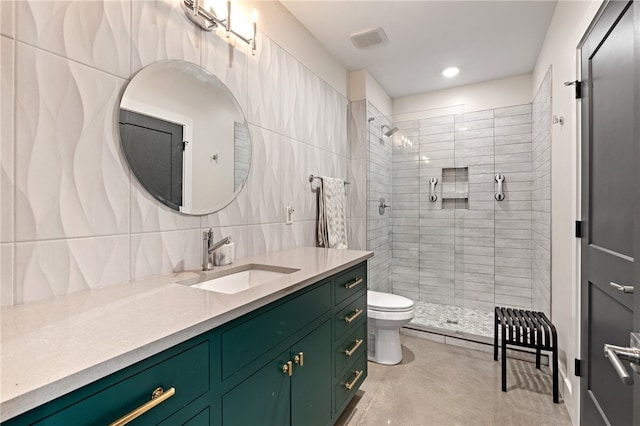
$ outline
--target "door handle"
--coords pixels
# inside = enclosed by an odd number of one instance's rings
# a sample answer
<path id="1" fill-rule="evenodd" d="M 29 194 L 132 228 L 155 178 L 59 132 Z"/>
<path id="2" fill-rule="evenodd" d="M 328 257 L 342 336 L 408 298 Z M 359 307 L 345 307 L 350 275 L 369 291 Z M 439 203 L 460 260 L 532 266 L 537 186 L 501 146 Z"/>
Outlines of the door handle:
<path id="1" fill-rule="evenodd" d="M 630 286 L 620 285 L 614 282 L 610 282 L 609 285 L 622 292 L 626 294 L 630 294 L 634 293 L 634 286 Z"/>
<path id="2" fill-rule="evenodd" d="M 604 354 L 606 358 L 608 358 L 614 369 L 624 384 L 628 385 L 632 385 L 634 381 L 627 371 L 624 365 L 622 364 L 621 359 L 628 361 L 633 364 L 640 364 L 640 349 L 628 347 L 622 347 L 614 345 L 606 344 L 604 346 Z"/>

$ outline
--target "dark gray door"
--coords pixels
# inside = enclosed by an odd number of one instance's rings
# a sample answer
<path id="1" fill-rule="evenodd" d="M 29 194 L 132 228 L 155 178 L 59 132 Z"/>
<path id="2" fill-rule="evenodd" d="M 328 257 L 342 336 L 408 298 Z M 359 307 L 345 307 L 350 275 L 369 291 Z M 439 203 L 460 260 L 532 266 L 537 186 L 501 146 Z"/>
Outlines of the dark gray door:
<path id="1" fill-rule="evenodd" d="M 604 354 L 603 348 L 606 343 L 625 347 L 629 347 L 631 330 L 640 331 L 640 310 L 637 305 L 639 297 L 623 287 L 639 284 L 637 262 L 633 259 L 640 254 L 638 234 L 640 226 L 638 204 L 640 181 L 638 155 L 638 136 L 635 128 L 638 115 L 636 93 L 640 86 L 636 86 L 637 72 L 633 69 L 639 47 L 634 45 L 639 20 L 634 15 L 637 4 L 626 1 L 612 1 L 607 4 L 582 45 L 582 184 L 582 218 L 584 222 L 582 246 L 582 358 L 586 366 L 581 382 L 581 423 L 585 425 L 627 425 L 640 424 L 640 417 L 634 418 L 634 386 L 624 384 Z M 628 363 L 622 363 L 636 381 L 640 383 L 640 376 L 634 375 Z"/>
<path id="2" fill-rule="evenodd" d="M 182 125 L 177 124 L 135 112 L 120 109 L 120 133 L 122 147 L 128 162 L 135 175 L 145 188 L 155 197 L 168 206 L 176 210 L 182 205 L 183 162 L 183 129 Z"/>

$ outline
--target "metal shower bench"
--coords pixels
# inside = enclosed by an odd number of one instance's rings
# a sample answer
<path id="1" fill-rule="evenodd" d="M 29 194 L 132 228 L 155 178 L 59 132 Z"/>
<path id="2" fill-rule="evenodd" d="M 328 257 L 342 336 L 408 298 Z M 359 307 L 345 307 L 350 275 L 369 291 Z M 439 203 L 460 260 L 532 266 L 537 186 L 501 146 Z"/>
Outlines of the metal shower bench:
<path id="1" fill-rule="evenodd" d="M 553 403 L 559 403 L 558 380 L 558 366 L 557 335 L 555 327 L 543 312 L 530 311 L 500 307 L 495 307 L 494 360 L 498 361 L 498 337 L 499 325 L 501 329 L 502 359 L 502 391 L 507 392 L 506 348 L 510 345 L 536 349 L 536 368 L 540 370 L 540 355 L 542 350 L 552 352 L 553 374 Z"/>

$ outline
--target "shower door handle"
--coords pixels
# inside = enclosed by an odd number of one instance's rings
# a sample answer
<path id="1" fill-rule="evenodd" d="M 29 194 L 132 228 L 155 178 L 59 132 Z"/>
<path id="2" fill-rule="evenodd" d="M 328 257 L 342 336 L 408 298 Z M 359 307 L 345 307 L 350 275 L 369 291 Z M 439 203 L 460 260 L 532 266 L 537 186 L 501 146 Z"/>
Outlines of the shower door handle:
<path id="1" fill-rule="evenodd" d="M 436 190 L 436 186 L 438 182 L 438 178 L 434 177 L 430 179 L 430 194 L 429 199 L 432 203 L 433 202 L 437 201 L 437 196 L 435 192 Z"/>
<path id="2" fill-rule="evenodd" d="M 503 192 L 503 181 L 505 180 L 505 176 L 501 174 L 496 174 L 495 179 L 497 183 L 497 191 L 495 195 L 495 199 L 498 201 L 502 201 L 506 198 Z"/>

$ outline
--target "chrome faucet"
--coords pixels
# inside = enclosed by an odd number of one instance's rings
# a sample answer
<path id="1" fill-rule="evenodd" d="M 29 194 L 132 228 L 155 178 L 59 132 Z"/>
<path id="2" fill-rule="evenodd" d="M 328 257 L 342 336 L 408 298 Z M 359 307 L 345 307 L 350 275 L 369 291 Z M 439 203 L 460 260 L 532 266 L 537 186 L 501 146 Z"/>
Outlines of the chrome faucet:
<path id="1" fill-rule="evenodd" d="M 232 241 L 230 237 L 226 237 L 217 242 L 213 243 L 213 232 L 211 228 L 207 231 L 203 232 L 203 260 L 202 271 L 208 271 L 212 269 L 212 262 L 211 255 L 215 250 Z"/>

